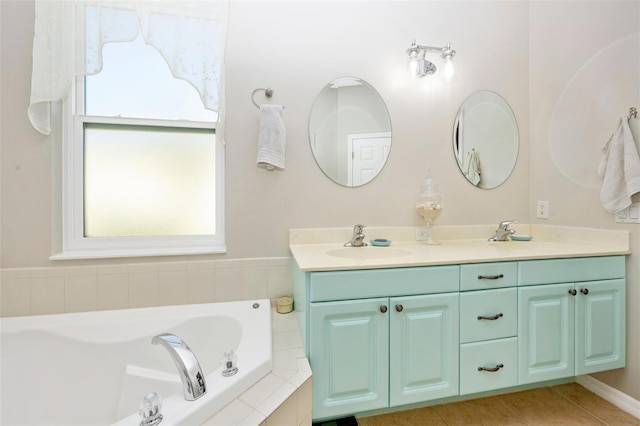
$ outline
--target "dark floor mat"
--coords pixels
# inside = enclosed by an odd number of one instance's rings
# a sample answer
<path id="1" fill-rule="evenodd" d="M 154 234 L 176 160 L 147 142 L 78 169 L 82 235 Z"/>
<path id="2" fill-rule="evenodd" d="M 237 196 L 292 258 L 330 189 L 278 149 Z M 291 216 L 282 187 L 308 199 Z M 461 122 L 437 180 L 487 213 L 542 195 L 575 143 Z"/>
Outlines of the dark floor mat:
<path id="1" fill-rule="evenodd" d="M 357 420 L 353 415 L 348 417 L 332 420 L 321 422 L 314 422 L 311 426 L 358 426 Z"/>

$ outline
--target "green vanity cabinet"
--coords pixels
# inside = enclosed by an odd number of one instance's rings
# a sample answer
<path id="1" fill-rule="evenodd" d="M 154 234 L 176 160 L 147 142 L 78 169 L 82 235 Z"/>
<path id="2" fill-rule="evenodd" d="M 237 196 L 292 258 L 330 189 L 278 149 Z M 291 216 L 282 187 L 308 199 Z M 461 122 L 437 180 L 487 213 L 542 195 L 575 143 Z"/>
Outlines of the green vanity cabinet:
<path id="1" fill-rule="evenodd" d="M 294 267 L 294 298 L 305 350 L 313 372 L 313 417 L 314 421 L 438 400 L 446 401 L 450 397 L 496 391 L 618 368 L 625 367 L 625 255 L 575 258 L 517 260 L 479 263 L 352 270 L 302 271 Z"/>
<path id="2" fill-rule="evenodd" d="M 625 367 L 625 281 L 624 256 L 597 258 L 564 259 L 521 262 L 520 274 L 521 278 L 518 292 L 519 384 L 525 384 Z M 544 280 L 563 280 L 569 281 L 555 284 L 545 284 Z M 540 285 L 531 285 L 537 281 L 535 276 Z"/>
<path id="3" fill-rule="evenodd" d="M 459 320 L 458 266 L 425 268 L 407 268 L 391 270 L 365 271 L 316 272 L 309 274 L 308 287 L 313 302 L 309 303 L 309 358 L 313 373 L 313 419 L 322 419 L 458 395 Z M 342 300 L 347 293 L 350 297 L 380 294 L 379 280 L 384 281 L 388 297 L 376 297 Z M 336 285 L 335 295 L 326 290 Z"/>

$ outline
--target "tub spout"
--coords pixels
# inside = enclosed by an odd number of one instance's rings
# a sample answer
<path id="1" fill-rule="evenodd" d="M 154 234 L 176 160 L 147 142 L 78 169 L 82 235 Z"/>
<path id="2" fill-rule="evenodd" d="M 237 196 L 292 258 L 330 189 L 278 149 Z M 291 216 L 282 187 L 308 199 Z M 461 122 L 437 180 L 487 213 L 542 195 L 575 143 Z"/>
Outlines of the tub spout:
<path id="1" fill-rule="evenodd" d="M 183 391 L 185 400 L 190 401 L 196 400 L 206 392 L 206 386 L 203 372 L 194 354 L 183 340 L 172 334 L 160 334 L 152 338 L 152 344 L 157 344 L 161 345 L 168 351 L 178 370 L 183 386 Z"/>

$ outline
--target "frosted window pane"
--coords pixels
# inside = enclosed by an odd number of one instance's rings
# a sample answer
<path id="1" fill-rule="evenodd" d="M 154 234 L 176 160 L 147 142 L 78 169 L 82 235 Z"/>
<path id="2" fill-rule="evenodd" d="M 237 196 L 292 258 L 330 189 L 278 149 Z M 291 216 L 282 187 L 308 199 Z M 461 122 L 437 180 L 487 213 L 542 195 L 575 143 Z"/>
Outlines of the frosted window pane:
<path id="1" fill-rule="evenodd" d="M 102 55 L 104 67 L 98 74 L 85 77 L 85 114 L 99 116 L 183 120 L 216 122 L 218 113 L 205 109 L 197 91 L 187 82 L 173 77 L 164 59 L 156 49 L 144 43 L 144 39 L 140 37 L 132 42 L 109 43 L 104 46 Z"/>
<path id="2" fill-rule="evenodd" d="M 198 235 L 215 233 L 215 136 L 212 130 L 179 129 L 85 124 L 84 165 L 84 215 L 85 237 L 145 236 L 152 235 Z"/>

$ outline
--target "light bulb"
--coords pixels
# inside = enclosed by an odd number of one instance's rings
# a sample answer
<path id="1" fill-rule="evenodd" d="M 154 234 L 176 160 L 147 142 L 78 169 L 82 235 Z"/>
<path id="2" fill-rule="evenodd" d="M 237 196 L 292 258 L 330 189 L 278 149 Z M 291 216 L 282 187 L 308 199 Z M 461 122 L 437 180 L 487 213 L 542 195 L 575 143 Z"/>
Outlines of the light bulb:
<path id="1" fill-rule="evenodd" d="M 449 82 L 450 82 L 454 79 L 455 75 L 455 69 L 451 56 L 447 55 L 444 59 L 443 76 L 444 81 Z"/>
<path id="2" fill-rule="evenodd" d="M 409 72 L 411 77 L 413 78 L 417 78 L 420 74 L 420 60 L 416 51 L 412 51 L 410 55 L 409 64 Z"/>

